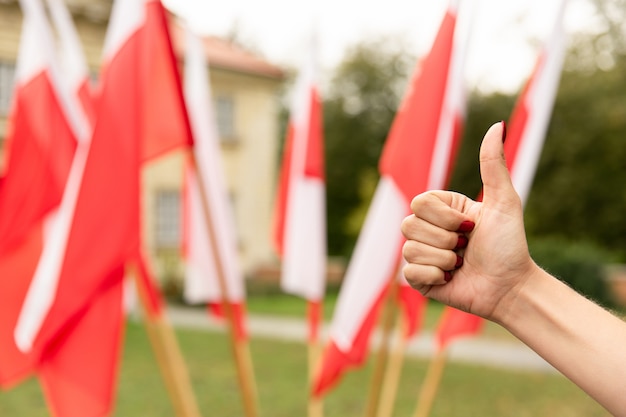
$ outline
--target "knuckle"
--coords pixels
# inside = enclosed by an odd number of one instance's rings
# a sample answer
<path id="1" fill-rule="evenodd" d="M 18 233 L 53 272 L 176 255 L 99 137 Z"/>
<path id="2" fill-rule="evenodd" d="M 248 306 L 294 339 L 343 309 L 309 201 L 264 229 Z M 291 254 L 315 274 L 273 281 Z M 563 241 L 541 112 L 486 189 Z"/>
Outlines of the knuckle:
<path id="1" fill-rule="evenodd" d="M 411 231 L 413 228 L 413 224 L 416 218 L 414 215 L 410 215 L 406 217 L 405 217 L 402 222 L 400 228 L 403 235 L 408 239 L 410 238 Z"/>
<path id="2" fill-rule="evenodd" d="M 423 206 L 428 204 L 428 202 L 431 198 L 431 197 L 428 191 L 417 195 L 413 198 L 410 205 L 411 209 L 414 213 L 417 213 Z"/>

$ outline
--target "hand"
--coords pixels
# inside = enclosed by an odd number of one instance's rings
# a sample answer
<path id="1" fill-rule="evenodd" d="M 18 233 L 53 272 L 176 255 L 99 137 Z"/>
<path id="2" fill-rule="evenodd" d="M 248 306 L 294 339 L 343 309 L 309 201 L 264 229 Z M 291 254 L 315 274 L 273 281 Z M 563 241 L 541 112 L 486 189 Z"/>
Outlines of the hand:
<path id="1" fill-rule="evenodd" d="M 519 197 L 513 187 L 504 158 L 503 145 L 505 127 L 503 122 L 492 126 L 485 135 L 480 151 L 480 168 L 483 185 L 483 202 L 478 202 L 458 193 L 442 191 L 429 191 L 415 197 L 411 203 L 412 214 L 402 222 L 402 231 L 407 240 L 403 249 L 403 255 L 408 263 L 404 269 L 405 276 L 410 285 L 428 297 L 468 312 L 493 320 L 498 321 L 532 272 L 538 269 L 530 257 L 524 231 L 522 205 Z"/>

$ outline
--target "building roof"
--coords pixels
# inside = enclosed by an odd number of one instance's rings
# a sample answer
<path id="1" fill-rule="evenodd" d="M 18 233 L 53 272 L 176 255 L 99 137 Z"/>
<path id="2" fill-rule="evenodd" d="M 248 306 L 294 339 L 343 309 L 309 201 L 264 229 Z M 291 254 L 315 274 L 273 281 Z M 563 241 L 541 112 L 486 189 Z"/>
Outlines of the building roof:
<path id="1" fill-rule="evenodd" d="M 279 67 L 269 62 L 256 54 L 233 42 L 226 39 L 213 36 L 204 36 L 202 39 L 207 59 L 210 67 L 234 71 L 252 75 L 260 76 L 279 80 L 285 77 L 284 71 Z M 169 21 L 173 22 L 170 26 L 173 45 L 178 56 L 183 56 L 184 52 L 184 46 L 185 32 L 183 27 L 172 17 Z"/>

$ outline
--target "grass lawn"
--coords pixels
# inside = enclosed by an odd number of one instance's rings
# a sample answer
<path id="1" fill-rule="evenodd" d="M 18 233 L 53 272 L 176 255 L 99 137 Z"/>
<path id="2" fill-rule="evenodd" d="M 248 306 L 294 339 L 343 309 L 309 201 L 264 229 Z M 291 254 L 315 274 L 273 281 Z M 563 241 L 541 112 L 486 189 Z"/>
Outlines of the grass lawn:
<path id="1" fill-rule="evenodd" d="M 464 417 L 479 416 L 552 417 L 556 416 L 579 417 L 610 416 L 563 376 L 553 374 L 516 372 L 449 363 L 446 368 L 438 396 L 431 417 L 460 416 Z M 242 417 L 243 411 L 227 336 L 222 333 L 178 329 L 177 336 L 190 372 L 196 396 L 203 416 L 230 417 Z M 250 344 L 258 388 L 261 417 L 306 417 L 306 351 L 302 344 L 254 338 Z M 173 417 L 173 410 L 157 367 L 144 329 L 140 323 L 128 322 L 114 416 L 121 417 Z M 336 388 L 325 398 L 325 415 L 331 417 L 349 417 L 362 415 L 370 381 L 371 363 L 363 368 L 347 373 Z M 37 381 L 30 380 L 9 391 L 0 392 L 0 416 L 19 417 L 41 417 L 48 416 Z M 404 368 L 394 416 L 411 416 L 415 407 L 416 395 L 429 362 L 407 358 Z"/>

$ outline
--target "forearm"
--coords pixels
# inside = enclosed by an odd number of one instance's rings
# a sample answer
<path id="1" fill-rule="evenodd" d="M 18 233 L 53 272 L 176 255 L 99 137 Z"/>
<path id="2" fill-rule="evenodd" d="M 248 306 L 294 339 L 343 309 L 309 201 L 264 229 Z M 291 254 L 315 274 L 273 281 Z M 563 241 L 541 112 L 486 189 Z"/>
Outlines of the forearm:
<path id="1" fill-rule="evenodd" d="M 538 267 L 532 276 L 509 303 L 505 313 L 498 321 L 506 328 L 535 351 L 616 416 L 626 417 L 626 323 L 579 294 L 560 281 L 552 277 Z"/>

